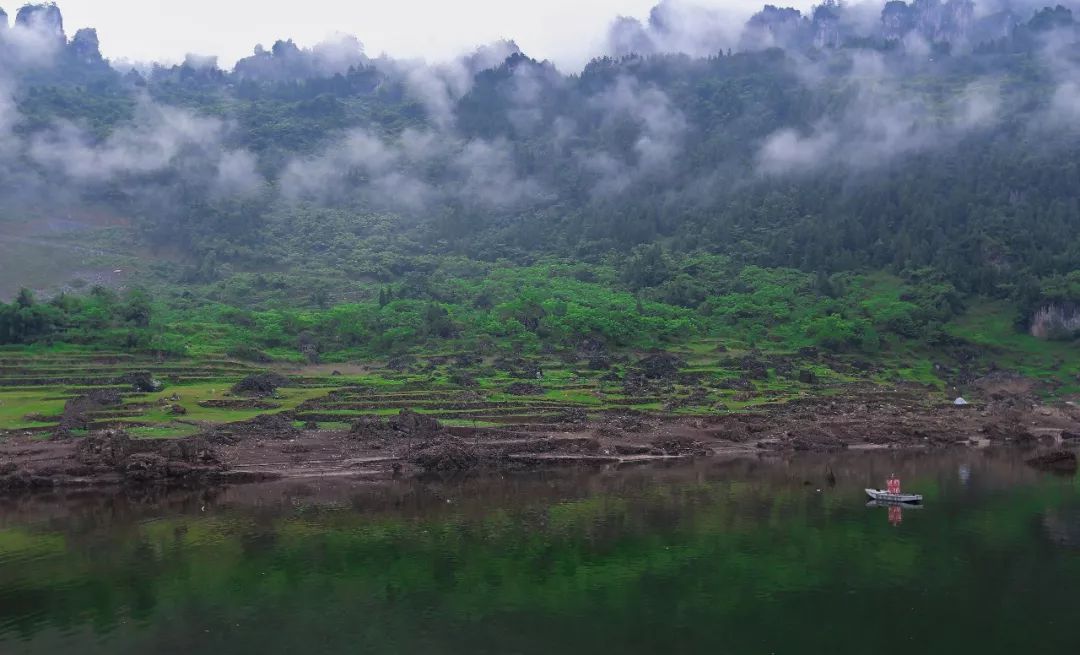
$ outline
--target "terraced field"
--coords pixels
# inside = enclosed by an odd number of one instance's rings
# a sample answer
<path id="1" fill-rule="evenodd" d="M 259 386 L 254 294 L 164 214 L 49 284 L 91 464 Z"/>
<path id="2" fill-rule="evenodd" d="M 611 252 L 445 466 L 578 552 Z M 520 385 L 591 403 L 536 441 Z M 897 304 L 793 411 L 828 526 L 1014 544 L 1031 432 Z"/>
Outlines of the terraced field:
<path id="1" fill-rule="evenodd" d="M 286 413 L 296 424 L 331 428 L 344 427 L 362 416 L 395 414 L 403 408 L 434 416 L 450 427 L 516 427 L 527 431 L 592 420 L 606 413 L 632 410 L 644 414 L 714 414 L 806 395 L 824 393 L 845 383 L 844 377 L 827 366 L 807 364 L 798 372 L 787 362 L 745 361 L 732 356 L 720 364 L 712 348 L 698 347 L 652 362 L 647 355 L 626 357 L 610 366 L 593 369 L 581 363 L 553 357 L 509 358 L 451 355 L 410 358 L 405 365 L 343 366 L 345 375 L 329 366 L 277 367 L 291 382 L 270 397 L 256 399 L 231 394 L 230 387 L 238 381 L 264 369 L 230 359 L 168 360 L 142 355 L 67 348 L 47 351 L 0 350 L 0 431 L 21 431 L 47 435 L 59 429 L 67 403 L 94 390 L 118 392 L 121 402 L 89 410 L 86 431 L 120 426 L 139 438 L 187 436 L 210 426 L 246 420 L 264 414 Z M 813 384 L 798 379 L 800 375 L 813 377 Z M 663 359 L 672 356 L 678 368 Z"/>
<path id="2" fill-rule="evenodd" d="M 180 421 L 167 413 L 166 400 L 175 397 L 199 411 L 198 402 L 224 392 L 232 382 L 250 373 L 252 369 L 244 364 L 226 360 L 164 361 L 137 355 L 73 349 L 54 352 L 0 351 L 0 429 L 47 433 L 57 428 L 66 402 L 93 390 L 115 390 L 123 400 L 121 405 L 87 412 L 93 420 L 90 429 L 97 429 L 120 425 L 133 428 L 169 427 L 169 435 L 195 431 L 195 426 L 183 424 L 201 420 L 232 420 L 236 416 L 224 411 L 219 417 L 193 410 Z M 161 391 L 137 390 L 130 380 L 144 376 L 161 384 Z"/>

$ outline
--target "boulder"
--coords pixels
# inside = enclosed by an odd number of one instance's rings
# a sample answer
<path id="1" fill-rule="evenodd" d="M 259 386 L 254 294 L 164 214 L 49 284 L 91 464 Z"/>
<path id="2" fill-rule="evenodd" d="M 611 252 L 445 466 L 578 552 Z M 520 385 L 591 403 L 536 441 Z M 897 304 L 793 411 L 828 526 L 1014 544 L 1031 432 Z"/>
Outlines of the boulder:
<path id="1" fill-rule="evenodd" d="M 257 416 L 247 421 L 232 424 L 229 426 L 240 432 L 253 434 L 257 436 L 275 439 L 292 439 L 300 435 L 300 430 L 293 426 L 292 416 L 280 413 Z"/>
<path id="2" fill-rule="evenodd" d="M 278 388 L 287 386 L 291 383 L 287 378 L 277 373 L 269 372 L 250 375 L 246 377 L 231 388 L 232 393 L 239 395 L 252 396 L 270 396 L 275 394 Z"/>
<path id="3" fill-rule="evenodd" d="M 389 425 L 393 430 L 413 436 L 423 436 L 435 434 L 442 431 L 442 426 L 440 422 L 432 417 L 420 414 L 410 409 L 402 409 L 398 416 L 394 417 L 389 420 Z"/>
<path id="4" fill-rule="evenodd" d="M 697 456 L 705 456 L 711 453 L 710 449 L 702 443 L 688 436 L 671 436 L 651 441 L 652 451 L 654 454 L 670 456 L 692 455 Z"/>
<path id="5" fill-rule="evenodd" d="M 113 468 L 118 467 L 124 462 L 133 451 L 134 445 L 129 435 L 125 432 L 118 430 L 111 430 L 92 434 L 78 441 L 75 450 L 75 459 L 83 465 Z"/>
<path id="6" fill-rule="evenodd" d="M 410 457 L 411 462 L 429 473 L 459 473 L 475 469 L 486 463 L 489 458 L 483 456 L 477 448 L 459 439 L 453 438 L 448 438 L 432 444 L 426 444 L 415 451 Z"/>
<path id="7" fill-rule="evenodd" d="M 164 387 L 163 383 L 153 378 L 152 374 L 147 371 L 135 371 L 127 373 L 116 378 L 115 383 L 131 385 L 133 391 L 144 393 L 152 393 L 162 390 Z"/>
<path id="8" fill-rule="evenodd" d="M 533 384 L 521 382 L 517 382 L 510 385 L 506 389 L 506 393 L 517 396 L 543 395 L 546 391 L 543 387 Z"/>
<path id="9" fill-rule="evenodd" d="M 411 355 L 400 355 L 398 356 L 392 357 L 387 361 L 386 368 L 398 372 L 405 372 L 416 366 L 416 358 Z"/>
<path id="10" fill-rule="evenodd" d="M 363 416 L 354 421 L 350 428 L 350 437 L 357 439 L 377 439 L 391 436 L 394 432 L 387 422 L 379 417 L 375 416 Z"/>
<path id="11" fill-rule="evenodd" d="M 684 366 L 684 362 L 676 356 L 669 353 L 657 353 L 648 356 L 638 361 L 634 369 L 647 379 L 671 379 L 677 376 L 679 369 Z"/>
<path id="12" fill-rule="evenodd" d="M 128 457 L 123 466 L 123 476 L 126 481 L 141 483 L 153 482 L 165 479 L 169 474 L 168 460 L 160 454 L 152 453 L 137 453 Z"/>

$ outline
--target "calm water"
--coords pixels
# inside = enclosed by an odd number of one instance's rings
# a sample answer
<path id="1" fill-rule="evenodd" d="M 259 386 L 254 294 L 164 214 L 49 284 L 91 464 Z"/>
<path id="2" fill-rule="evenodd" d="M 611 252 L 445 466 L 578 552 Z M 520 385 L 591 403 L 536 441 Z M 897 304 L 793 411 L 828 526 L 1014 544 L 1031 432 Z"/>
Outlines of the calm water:
<path id="1" fill-rule="evenodd" d="M 1076 596 L 1080 583 L 1080 481 L 1037 473 L 1016 462 L 1016 455 L 973 453 L 921 456 L 875 453 L 824 459 L 710 461 L 675 468 L 552 472 L 519 477 L 375 486 L 322 483 L 238 487 L 226 490 L 134 496 L 17 497 L 0 500 L 0 653 L 501 653 L 1072 653 L 1080 642 Z M 896 512 L 866 507 L 861 488 L 880 483 L 893 470 L 928 499 L 925 509 Z M 826 462 L 840 479 L 834 488 L 823 481 Z"/>

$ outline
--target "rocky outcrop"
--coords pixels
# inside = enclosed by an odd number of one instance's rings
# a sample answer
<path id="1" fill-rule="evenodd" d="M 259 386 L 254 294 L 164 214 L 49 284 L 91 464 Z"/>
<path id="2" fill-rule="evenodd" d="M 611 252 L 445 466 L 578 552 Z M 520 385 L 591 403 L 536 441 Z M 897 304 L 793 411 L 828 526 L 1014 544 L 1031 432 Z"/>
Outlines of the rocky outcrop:
<path id="1" fill-rule="evenodd" d="M 508 386 L 505 393 L 516 396 L 523 396 L 542 395 L 547 392 L 544 388 L 533 384 L 522 382 L 516 382 Z"/>
<path id="2" fill-rule="evenodd" d="M 968 40 L 974 23 L 974 3 L 970 0 L 914 0 L 910 4 L 897 0 L 887 2 L 882 11 L 880 21 L 881 36 L 888 40 L 901 40 L 913 33 L 932 43 L 960 43 Z"/>
<path id="3" fill-rule="evenodd" d="M 363 51 L 363 45 L 353 37 L 343 35 L 335 39 L 322 42 L 310 49 L 302 49 L 291 40 L 278 40 L 268 49 L 260 45 L 255 47 L 253 55 L 239 60 L 235 66 L 235 73 L 239 78 L 268 82 L 283 82 L 348 73 L 351 69 L 363 67 L 368 61 Z"/>
<path id="4" fill-rule="evenodd" d="M 98 36 L 96 30 L 92 28 L 83 28 L 76 32 L 69 45 L 69 49 L 71 53 L 79 62 L 89 64 L 99 63 L 103 61 L 100 49 Z"/>
<path id="5" fill-rule="evenodd" d="M 153 393 L 161 390 L 165 387 L 161 382 L 155 379 L 150 371 L 133 371 L 120 376 L 114 380 L 116 384 L 123 384 L 130 385 L 133 391 L 145 393 Z"/>
<path id="6" fill-rule="evenodd" d="M 247 396 L 262 397 L 274 395 L 279 387 L 289 386 L 289 379 L 279 374 L 270 372 L 250 375 L 234 385 L 230 390 L 234 394 Z"/>
<path id="7" fill-rule="evenodd" d="M 438 420 L 432 417 L 418 413 L 409 409 L 402 409 L 397 416 L 390 419 L 389 424 L 392 429 L 413 436 L 425 436 L 438 433 L 442 431 L 442 425 Z"/>
<path id="8" fill-rule="evenodd" d="M 841 6 L 837 3 L 828 0 L 824 3 L 814 8 L 812 20 L 812 41 L 815 48 L 833 48 L 841 46 L 841 35 L 840 16 Z"/>
<path id="9" fill-rule="evenodd" d="M 635 366 L 635 371 L 649 380 L 672 379 L 677 376 L 679 369 L 686 364 L 677 356 L 667 353 L 659 353 L 647 356 L 637 362 Z"/>
<path id="10" fill-rule="evenodd" d="M 753 15 L 746 24 L 746 29 L 742 38 L 742 47 L 750 49 L 754 49 L 794 43 L 800 38 L 800 34 L 804 29 L 804 20 L 802 14 L 799 10 L 789 7 L 780 7 L 773 5 L 765 5 L 762 10 Z"/>
<path id="11" fill-rule="evenodd" d="M 1051 303 L 1042 307 L 1033 314 L 1029 322 L 1031 335 L 1041 339 L 1070 339 L 1080 330 L 1080 307 L 1070 303 Z"/>
<path id="12" fill-rule="evenodd" d="M 880 18 L 882 37 L 888 40 L 900 40 L 910 32 L 915 27 L 914 13 L 912 7 L 902 0 L 891 0 L 883 6 Z"/>
<path id="13" fill-rule="evenodd" d="M 19 9 L 16 15 L 15 25 L 38 32 L 45 35 L 54 37 L 62 42 L 66 42 L 66 36 L 64 32 L 62 15 L 59 7 L 52 3 L 43 3 L 41 4 L 28 4 Z"/>

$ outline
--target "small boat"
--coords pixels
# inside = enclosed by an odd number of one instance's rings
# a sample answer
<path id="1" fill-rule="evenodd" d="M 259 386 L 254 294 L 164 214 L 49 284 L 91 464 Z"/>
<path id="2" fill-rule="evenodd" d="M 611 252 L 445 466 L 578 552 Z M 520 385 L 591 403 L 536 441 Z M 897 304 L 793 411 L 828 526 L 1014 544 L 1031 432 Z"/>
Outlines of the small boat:
<path id="1" fill-rule="evenodd" d="M 864 490 L 868 496 L 875 501 L 882 503 L 890 503 L 917 504 L 922 502 L 923 496 L 918 494 L 892 493 L 888 491 L 871 489 L 868 488 Z"/>

